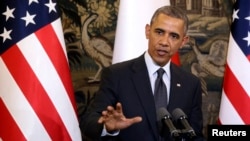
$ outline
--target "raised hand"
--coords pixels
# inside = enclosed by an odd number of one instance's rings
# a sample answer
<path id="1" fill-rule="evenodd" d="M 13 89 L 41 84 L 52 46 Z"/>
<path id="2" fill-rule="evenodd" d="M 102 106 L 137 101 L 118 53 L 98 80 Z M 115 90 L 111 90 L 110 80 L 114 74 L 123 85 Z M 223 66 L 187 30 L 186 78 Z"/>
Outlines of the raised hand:
<path id="1" fill-rule="evenodd" d="M 102 116 L 99 118 L 98 123 L 103 124 L 104 124 L 107 131 L 109 132 L 116 131 L 127 128 L 127 127 L 131 126 L 131 125 L 142 121 L 142 118 L 138 116 L 136 117 L 130 118 L 126 118 L 123 113 L 122 108 L 121 102 L 120 104 L 119 101 L 116 105 L 116 108 L 112 107 L 113 106 L 108 106 L 106 110 L 102 112 Z"/>

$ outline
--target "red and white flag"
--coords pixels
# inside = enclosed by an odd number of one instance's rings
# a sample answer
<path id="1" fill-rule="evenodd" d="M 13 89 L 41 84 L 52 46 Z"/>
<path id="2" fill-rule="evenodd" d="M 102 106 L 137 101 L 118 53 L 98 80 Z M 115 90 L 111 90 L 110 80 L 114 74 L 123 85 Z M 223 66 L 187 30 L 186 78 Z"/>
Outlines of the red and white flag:
<path id="1" fill-rule="evenodd" d="M 148 46 L 146 37 L 145 32 L 145 27 L 147 23 L 150 23 L 151 18 L 156 9 L 162 6 L 166 5 L 170 5 L 170 1 L 168 0 L 120 0 L 119 10 L 118 15 L 118 19 L 116 31 L 115 42 L 112 63 L 116 63 L 127 60 L 137 57 L 147 50 Z M 179 54 L 176 54 L 172 59 L 175 63 L 179 65 L 180 64 L 179 59 Z"/>
<path id="2" fill-rule="evenodd" d="M 250 13 L 250 1 L 241 0 L 237 0 L 234 7 L 233 11 L 232 20 L 231 31 L 229 39 L 229 44 L 227 58 L 226 66 L 223 84 L 223 88 L 220 107 L 219 116 L 219 123 L 223 125 L 228 124 L 242 124 L 240 125 L 250 124 L 250 72 Z"/>
<path id="3" fill-rule="evenodd" d="M 0 7 L 1 14 L 0 19 L 0 106 L 0 140 L 7 141 L 22 141 L 26 140 L 33 141 L 67 141 L 72 140 L 77 141 L 81 141 L 81 133 L 79 127 L 78 118 L 76 112 L 76 105 L 74 97 L 73 88 L 69 68 L 61 23 L 55 0 L 2 0 Z"/>

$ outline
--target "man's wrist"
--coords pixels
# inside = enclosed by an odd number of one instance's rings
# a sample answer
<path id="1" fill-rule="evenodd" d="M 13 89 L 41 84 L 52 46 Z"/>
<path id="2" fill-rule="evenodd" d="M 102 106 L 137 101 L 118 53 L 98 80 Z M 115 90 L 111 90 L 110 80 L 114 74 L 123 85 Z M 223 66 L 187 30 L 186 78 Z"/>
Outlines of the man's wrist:
<path id="1" fill-rule="evenodd" d="M 113 131 L 107 131 L 105 126 L 104 124 L 101 136 L 117 136 L 118 135 L 120 131 L 119 130 Z"/>

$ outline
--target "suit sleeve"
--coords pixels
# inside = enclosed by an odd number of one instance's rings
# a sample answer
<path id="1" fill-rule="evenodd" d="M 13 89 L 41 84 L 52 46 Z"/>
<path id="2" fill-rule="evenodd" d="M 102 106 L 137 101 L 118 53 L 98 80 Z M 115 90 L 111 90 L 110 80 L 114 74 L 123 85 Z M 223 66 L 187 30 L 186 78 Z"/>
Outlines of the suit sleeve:
<path id="1" fill-rule="evenodd" d="M 202 104 L 202 95 L 201 84 L 199 79 L 195 79 L 198 81 L 196 81 L 196 85 L 195 92 L 193 100 L 194 100 L 193 102 L 193 106 L 191 114 L 189 118 L 190 120 L 190 125 L 192 126 L 196 133 L 197 137 L 195 140 L 196 141 L 202 141 L 204 140 L 202 130 L 203 132 L 203 121 Z"/>
<path id="2" fill-rule="evenodd" d="M 102 131 L 103 131 L 103 124 L 98 124 L 97 122 L 100 117 L 103 110 L 105 110 L 108 105 L 112 105 L 113 107 L 116 103 L 116 100 L 114 91 L 115 87 L 115 78 L 114 80 L 111 72 L 112 72 L 110 68 L 105 68 L 104 70 L 103 68 L 101 80 L 99 87 L 99 90 L 94 94 L 93 99 L 87 108 L 87 110 L 80 118 L 80 127 L 84 136 L 86 136 L 92 139 L 93 140 L 100 140 Z"/>

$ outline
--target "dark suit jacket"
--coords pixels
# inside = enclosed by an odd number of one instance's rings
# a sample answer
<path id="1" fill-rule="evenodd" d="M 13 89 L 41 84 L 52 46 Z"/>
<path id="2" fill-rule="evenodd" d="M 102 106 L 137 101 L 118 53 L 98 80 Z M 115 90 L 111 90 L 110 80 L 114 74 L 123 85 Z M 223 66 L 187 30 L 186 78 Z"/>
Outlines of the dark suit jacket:
<path id="1" fill-rule="evenodd" d="M 146 65 L 143 54 L 141 56 L 135 59 L 121 63 L 116 64 L 104 69 L 103 68 L 102 77 L 99 90 L 96 95 L 93 103 L 89 108 L 88 112 L 80 120 L 81 128 L 84 134 L 90 138 L 97 140 L 136 141 L 158 141 L 159 135 L 156 112 L 154 104 L 154 99 Z M 199 79 L 190 73 L 183 70 L 172 63 L 170 67 L 171 72 L 171 76 L 170 97 L 167 109 L 170 113 L 176 108 L 181 108 L 185 113 L 189 119 L 189 123 L 193 128 L 198 136 L 202 136 L 202 130 L 203 126 L 201 105 L 202 105 L 201 85 Z M 124 115 L 128 118 L 139 116 L 143 118 L 142 122 L 135 124 L 128 128 L 121 130 L 118 136 L 114 137 L 100 137 L 104 125 L 97 124 L 97 121 L 100 116 L 102 111 L 109 105 L 115 106 L 117 102 L 121 102 L 122 104 Z M 171 140 L 168 134 L 165 140 Z M 178 129 L 182 128 L 178 125 L 176 125 Z"/>

